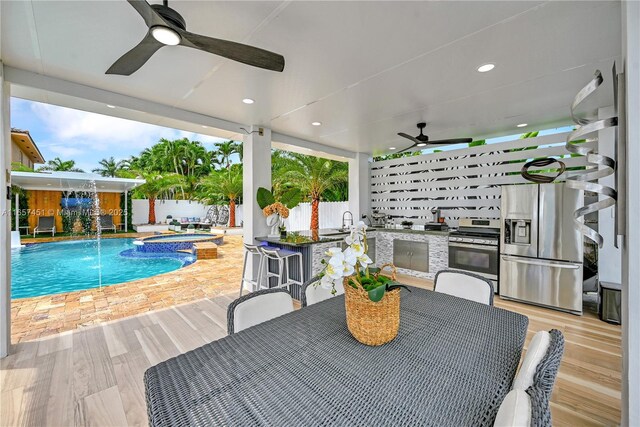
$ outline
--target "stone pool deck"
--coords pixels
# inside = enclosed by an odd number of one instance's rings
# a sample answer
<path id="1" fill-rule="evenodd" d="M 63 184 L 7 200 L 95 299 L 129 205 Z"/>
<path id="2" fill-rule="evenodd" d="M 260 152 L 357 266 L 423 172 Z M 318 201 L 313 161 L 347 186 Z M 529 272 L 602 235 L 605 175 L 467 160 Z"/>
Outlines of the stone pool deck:
<path id="1" fill-rule="evenodd" d="M 91 289 L 59 294 L 13 300 L 11 312 L 12 320 L 12 343 L 17 343 L 36 339 L 67 331 L 176 305 L 239 291 L 243 258 L 242 235 L 225 236 L 224 244 L 218 247 L 218 259 L 200 260 L 189 266 L 167 273 L 122 284 L 106 286 L 101 289 Z M 133 233 L 123 234 L 113 237 L 139 237 Z"/>

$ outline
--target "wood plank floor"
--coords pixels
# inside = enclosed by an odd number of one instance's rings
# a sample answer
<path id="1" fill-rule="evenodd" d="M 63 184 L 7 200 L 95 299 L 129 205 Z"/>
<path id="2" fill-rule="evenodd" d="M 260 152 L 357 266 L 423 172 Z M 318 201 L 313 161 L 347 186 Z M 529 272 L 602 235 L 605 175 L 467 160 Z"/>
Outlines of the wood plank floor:
<path id="1" fill-rule="evenodd" d="M 102 426 L 147 425 L 147 420 L 142 377 L 145 370 L 154 364 L 222 337 L 226 334 L 226 307 L 235 297 L 234 293 L 152 312 L 91 327 L 62 333 L 51 337 L 14 345 L 10 356 L 0 361 L 0 425 L 57 426 Z M 497 299 L 496 306 L 529 316 L 529 339 L 536 330 L 557 328 L 565 334 L 566 350 L 552 399 L 553 425 L 616 425 L 620 419 L 621 381 L 621 328 L 601 322 L 590 312 L 581 317 Z M 403 282 L 429 288 L 431 284 L 402 278 Z"/>

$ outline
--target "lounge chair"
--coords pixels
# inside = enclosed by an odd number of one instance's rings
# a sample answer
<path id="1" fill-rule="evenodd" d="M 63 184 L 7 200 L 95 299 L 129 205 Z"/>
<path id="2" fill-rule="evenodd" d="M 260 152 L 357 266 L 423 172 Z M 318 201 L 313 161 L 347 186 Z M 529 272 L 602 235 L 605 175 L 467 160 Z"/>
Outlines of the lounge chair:
<path id="1" fill-rule="evenodd" d="M 109 230 L 113 230 L 114 234 L 116 231 L 116 227 L 114 223 L 113 222 L 113 216 L 109 215 L 100 215 L 99 219 L 100 223 L 101 231 Z"/>
<path id="2" fill-rule="evenodd" d="M 218 209 L 218 213 L 217 224 L 221 226 L 227 226 L 229 219 L 229 208 L 226 206 L 219 206 Z"/>
<path id="3" fill-rule="evenodd" d="M 34 228 L 33 233 L 34 237 L 39 233 L 47 233 L 51 232 L 54 237 L 56 231 L 55 222 L 55 216 L 45 216 L 43 217 L 38 217 L 38 225 Z"/>

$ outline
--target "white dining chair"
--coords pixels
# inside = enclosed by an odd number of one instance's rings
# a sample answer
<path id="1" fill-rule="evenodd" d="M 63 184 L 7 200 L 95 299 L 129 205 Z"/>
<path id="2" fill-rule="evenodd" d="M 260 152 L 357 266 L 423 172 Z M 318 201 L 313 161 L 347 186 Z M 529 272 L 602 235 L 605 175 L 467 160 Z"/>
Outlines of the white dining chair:
<path id="1" fill-rule="evenodd" d="M 336 293 L 334 296 L 331 292 L 332 289 L 323 287 L 320 283 L 320 276 L 316 276 L 305 282 L 302 288 L 301 295 L 301 305 L 304 307 L 321 302 L 335 296 L 344 294 L 343 282 L 340 282 L 335 285 Z"/>
<path id="2" fill-rule="evenodd" d="M 462 271 L 454 270 L 441 270 L 436 275 L 434 281 L 434 291 L 443 293 L 470 300 L 489 305 L 493 305 L 494 291 L 492 282 L 487 278 L 474 274 Z"/>
<path id="3" fill-rule="evenodd" d="M 232 334 L 293 311 L 293 299 L 286 289 L 282 288 L 274 288 L 259 290 L 251 293 L 237 299 L 230 304 L 227 311 L 227 322 L 228 334 Z"/>
<path id="4" fill-rule="evenodd" d="M 564 336 L 559 330 L 553 329 L 549 331 L 539 331 L 533 337 L 529 345 L 519 370 L 512 384 L 512 391 L 524 392 L 529 396 L 531 403 L 531 411 L 532 425 L 552 425 L 550 405 L 550 400 L 564 350 Z"/>
<path id="5" fill-rule="evenodd" d="M 499 408 L 498 412 L 494 421 L 494 427 L 530 427 L 532 415 L 531 408 L 531 400 L 528 394 L 522 390 L 511 390 L 505 397 Z"/>

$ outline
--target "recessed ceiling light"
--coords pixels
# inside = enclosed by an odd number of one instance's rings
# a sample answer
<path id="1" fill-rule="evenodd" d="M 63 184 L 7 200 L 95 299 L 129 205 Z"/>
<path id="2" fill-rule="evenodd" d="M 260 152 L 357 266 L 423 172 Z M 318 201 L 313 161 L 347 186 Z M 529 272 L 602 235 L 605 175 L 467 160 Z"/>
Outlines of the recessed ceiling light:
<path id="1" fill-rule="evenodd" d="M 242 100 L 243 103 L 248 104 L 253 104 L 255 101 L 253 99 L 249 98 L 246 98 Z"/>
<path id="2" fill-rule="evenodd" d="M 208 128 L 208 126 L 204 125 L 202 125 L 202 128 Z"/>
<path id="3" fill-rule="evenodd" d="M 489 63 L 482 65 L 479 67 L 478 67 L 477 71 L 482 73 L 490 71 L 494 69 L 495 68 L 495 64 Z"/>
<path id="4" fill-rule="evenodd" d="M 47 186 L 51 186 L 53 184 L 47 184 Z"/>
<path id="5" fill-rule="evenodd" d="M 117 108 L 113 105 L 109 104 L 105 105 L 109 108 Z"/>
<path id="6" fill-rule="evenodd" d="M 520 128 L 525 127 L 529 124 L 525 123 L 520 123 L 522 124 L 518 124 L 517 127 Z"/>
<path id="7" fill-rule="evenodd" d="M 310 123 L 314 126 L 321 126 L 322 123 L 317 121 Z"/>
<path id="8" fill-rule="evenodd" d="M 395 147 L 389 147 L 389 150 L 394 150 L 397 148 Z"/>
<path id="9" fill-rule="evenodd" d="M 180 35 L 177 32 L 170 28 L 162 26 L 156 26 L 151 28 L 151 32 L 153 37 L 159 42 L 165 45 L 177 45 L 180 43 L 181 39 Z"/>
<path id="10" fill-rule="evenodd" d="M 416 146 L 421 147 L 428 145 L 425 143 L 419 143 L 417 144 L 416 145 Z"/>

